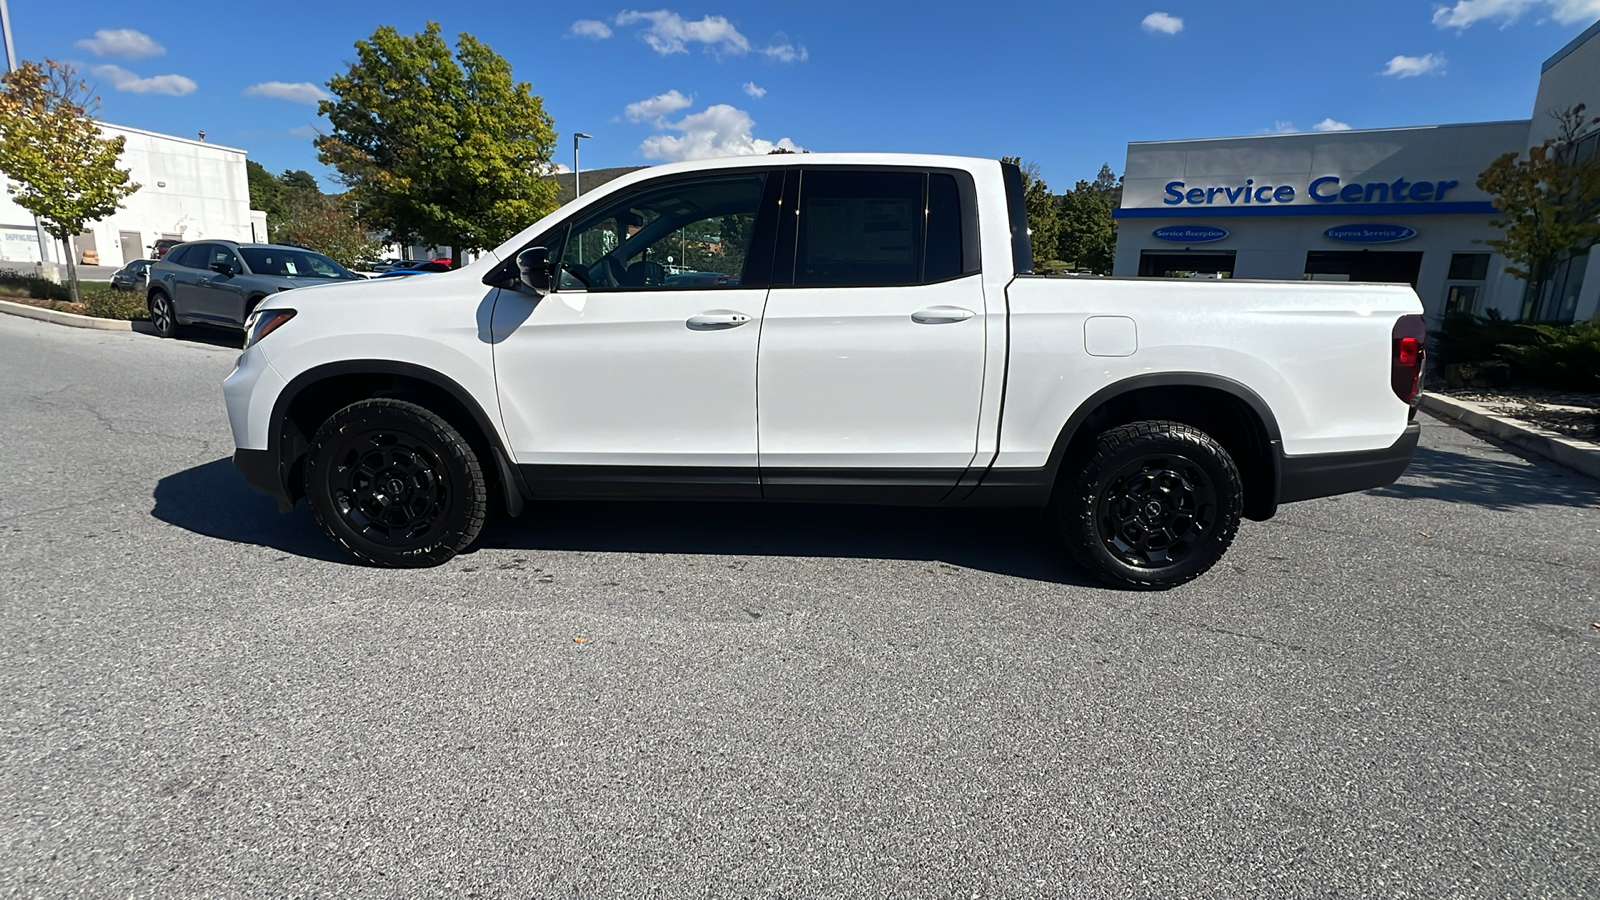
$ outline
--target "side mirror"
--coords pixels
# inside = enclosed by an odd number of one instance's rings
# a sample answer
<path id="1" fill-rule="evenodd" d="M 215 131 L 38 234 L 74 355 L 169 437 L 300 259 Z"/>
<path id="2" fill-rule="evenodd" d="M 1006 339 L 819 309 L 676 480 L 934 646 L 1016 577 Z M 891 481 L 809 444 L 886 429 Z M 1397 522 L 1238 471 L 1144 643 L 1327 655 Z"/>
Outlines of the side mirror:
<path id="1" fill-rule="evenodd" d="M 209 267 L 212 271 L 225 277 L 231 277 L 236 273 L 230 264 L 223 262 L 214 262 Z"/>
<path id="2" fill-rule="evenodd" d="M 521 283 L 541 296 L 550 292 L 552 268 L 547 247 L 532 247 L 522 251 L 515 257 Z"/>

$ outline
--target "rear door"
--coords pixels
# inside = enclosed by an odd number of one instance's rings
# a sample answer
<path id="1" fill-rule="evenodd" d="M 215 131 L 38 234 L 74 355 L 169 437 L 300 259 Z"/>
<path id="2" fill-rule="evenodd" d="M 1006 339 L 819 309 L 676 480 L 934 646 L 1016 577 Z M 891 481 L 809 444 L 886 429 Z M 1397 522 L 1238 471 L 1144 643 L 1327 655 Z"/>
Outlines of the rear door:
<path id="1" fill-rule="evenodd" d="M 797 209 L 797 216 L 784 218 L 778 241 L 778 263 L 763 319 L 758 367 L 759 450 L 764 497 L 787 499 L 935 502 L 947 495 L 974 459 L 983 392 L 987 317 L 979 260 L 975 192 L 970 174 L 961 171 L 894 168 L 801 167 L 797 194 L 786 192 L 784 207 Z"/>

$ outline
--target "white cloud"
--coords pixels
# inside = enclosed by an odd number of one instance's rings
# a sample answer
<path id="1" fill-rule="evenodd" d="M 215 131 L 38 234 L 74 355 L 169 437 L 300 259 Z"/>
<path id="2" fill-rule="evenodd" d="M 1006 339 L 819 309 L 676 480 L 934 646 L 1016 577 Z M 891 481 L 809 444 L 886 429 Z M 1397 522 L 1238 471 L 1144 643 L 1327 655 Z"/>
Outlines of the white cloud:
<path id="1" fill-rule="evenodd" d="M 1530 10 L 1538 10 L 1564 26 L 1590 22 L 1600 17 L 1600 0 L 1458 0 L 1453 5 L 1437 7 L 1431 20 L 1437 27 L 1463 30 L 1480 21 L 1499 20 L 1503 26 L 1510 25 Z"/>
<path id="2" fill-rule="evenodd" d="M 809 55 L 807 49 L 803 46 L 797 45 L 788 40 L 786 35 L 780 33 L 775 36 L 773 44 L 759 51 L 774 61 L 787 63 L 807 61 Z"/>
<path id="3" fill-rule="evenodd" d="M 627 26 L 646 21 L 649 25 L 642 34 L 642 39 L 661 55 L 687 52 L 687 43 L 703 43 L 710 49 L 742 56 L 751 50 L 751 43 L 725 17 L 708 15 L 697 21 L 686 21 L 679 14 L 666 10 L 647 12 L 628 10 L 618 14 L 614 20 L 618 26 Z"/>
<path id="4" fill-rule="evenodd" d="M 613 33 L 611 28 L 604 22 L 595 20 L 578 20 L 571 25 L 570 33 L 577 36 L 585 37 L 596 40 L 610 38 Z"/>
<path id="5" fill-rule="evenodd" d="M 613 19 L 619 28 L 644 23 L 648 25 L 641 33 L 641 38 L 662 56 L 687 52 L 689 44 L 703 44 L 708 52 L 719 55 L 744 56 L 755 50 L 778 62 L 806 61 L 809 55 L 805 47 L 793 43 L 783 34 L 776 35 L 771 45 L 757 48 L 725 17 L 708 15 L 699 20 L 689 21 L 674 12 L 665 9 L 653 11 L 624 10 Z"/>
<path id="6" fill-rule="evenodd" d="M 1330 117 L 1328 117 L 1312 126 L 1313 131 L 1326 132 L 1346 131 L 1351 130 L 1351 126 L 1347 123 L 1335 120 Z"/>
<path id="7" fill-rule="evenodd" d="M 547 174 L 567 174 L 572 172 L 571 168 L 561 163 L 553 162 L 547 165 Z"/>
<path id="8" fill-rule="evenodd" d="M 1272 128 L 1267 128 L 1261 129 L 1260 133 L 1265 134 L 1285 134 L 1298 133 L 1299 130 L 1292 122 L 1283 120 L 1276 120 Z"/>
<path id="9" fill-rule="evenodd" d="M 642 122 L 648 120 L 658 120 L 662 117 L 676 112 L 692 105 L 692 100 L 674 89 L 650 98 L 627 105 L 624 110 L 625 117 L 632 122 Z"/>
<path id="10" fill-rule="evenodd" d="M 767 89 L 760 87 L 752 82 L 748 81 L 742 85 L 743 91 L 749 96 L 753 98 L 761 98 L 767 93 Z"/>
<path id="11" fill-rule="evenodd" d="M 718 104 L 673 123 L 661 123 L 660 128 L 680 132 L 680 135 L 663 134 L 653 135 L 640 144 L 640 151 L 646 158 L 677 161 L 766 154 L 778 148 L 799 152 L 800 148 L 788 136 L 774 142 L 753 137 L 754 122 L 748 113 L 726 104 Z"/>
<path id="12" fill-rule="evenodd" d="M 161 55 L 166 52 L 164 47 L 142 32 L 132 29 L 101 29 L 96 31 L 93 39 L 83 39 L 75 42 L 75 46 L 88 51 L 99 57 L 112 57 L 128 59 L 137 59 Z"/>
<path id="13" fill-rule="evenodd" d="M 141 77 L 134 73 L 115 65 L 94 66 L 91 71 L 98 77 L 107 79 L 116 90 L 135 93 L 155 93 L 173 96 L 184 96 L 195 91 L 198 85 L 192 80 L 184 76 L 172 74 L 149 77 Z"/>
<path id="14" fill-rule="evenodd" d="M 1387 76 L 1393 76 L 1401 79 L 1418 76 L 1434 72 L 1442 72 L 1446 62 L 1444 54 L 1430 53 L 1421 57 L 1398 55 L 1389 60 L 1385 69 L 1381 74 Z"/>
<path id="15" fill-rule="evenodd" d="M 304 138 L 311 138 L 319 136 L 322 132 L 314 126 L 309 124 L 289 129 L 288 134 L 292 136 Z"/>
<path id="16" fill-rule="evenodd" d="M 1163 12 L 1152 12 L 1142 20 L 1141 27 L 1146 31 L 1152 33 L 1164 33 L 1170 35 L 1175 35 L 1183 30 L 1184 22 L 1182 18 Z"/>
<path id="17" fill-rule="evenodd" d="M 249 86 L 244 91 L 244 95 L 267 97 L 305 104 L 314 105 L 320 101 L 330 99 L 330 95 L 315 84 L 309 82 L 289 83 L 278 81 L 270 81 Z"/>

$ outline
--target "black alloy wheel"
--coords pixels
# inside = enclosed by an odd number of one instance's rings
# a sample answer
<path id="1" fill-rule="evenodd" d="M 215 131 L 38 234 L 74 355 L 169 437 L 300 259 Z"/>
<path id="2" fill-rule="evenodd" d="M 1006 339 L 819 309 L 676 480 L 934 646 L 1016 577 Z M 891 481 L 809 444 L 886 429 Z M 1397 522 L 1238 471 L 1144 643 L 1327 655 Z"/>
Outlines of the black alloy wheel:
<path id="1" fill-rule="evenodd" d="M 1072 477 L 1059 487 L 1056 505 L 1056 524 L 1068 551 L 1079 564 L 1109 584 L 1136 589 L 1162 589 L 1182 584 L 1204 573 L 1220 558 L 1236 534 L 1243 506 L 1241 478 L 1231 457 L 1222 446 L 1198 429 L 1176 422 L 1148 421 L 1121 426 L 1101 434 Z"/>
<path id="2" fill-rule="evenodd" d="M 481 531 L 487 514 L 487 486 L 476 452 L 453 426 L 422 406 L 402 400 L 379 398 L 351 404 L 330 417 L 317 432 L 305 471 L 307 497 L 317 519 L 330 536 L 357 557 L 372 564 L 391 567 L 421 567 L 441 564 L 468 547 Z"/>
<path id="3" fill-rule="evenodd" d="M 149 295 L 148 302 L 152 326 L 158 335 L 164 338 L 173 338 L 177 332 L 177 321 L 174 307 L 170 298 L 164 291 L 156 290 Z"/>

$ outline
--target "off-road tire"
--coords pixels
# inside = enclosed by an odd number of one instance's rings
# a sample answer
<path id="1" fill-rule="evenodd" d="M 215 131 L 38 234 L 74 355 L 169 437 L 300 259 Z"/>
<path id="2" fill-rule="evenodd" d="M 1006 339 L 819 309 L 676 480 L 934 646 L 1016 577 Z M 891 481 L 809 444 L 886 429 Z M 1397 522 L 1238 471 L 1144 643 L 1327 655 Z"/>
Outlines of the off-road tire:
<path id="1" fill-rule="evenodd" d="M 317 521 L 337 544 L 368 564 L 399 569 L 440 565 L 468 547 L 483 529 L 489 508 L 487 482 L 480 461 L 467 440 L 448 422 L 419 404 L 391 398 L 377 398 L 356 402 L 331 415 L 316 432 L 305 466 L 305 493 Z"/>
<path id="2" fill-rule="evenodd" d="M 1237 533 L 1243 506 L 1242 480 L 1233 459 L 1221 445 L 1200 429 L 1172 421 L 1142 421 L 1109 429 L 1063 469 L 1050 514 L 1051 523 L 1069 555 L 1090 574 L 1114 586 L 1139 590 L 1162 590 L 1185 583 L 1208 571 L 1221 557 Z"/>

